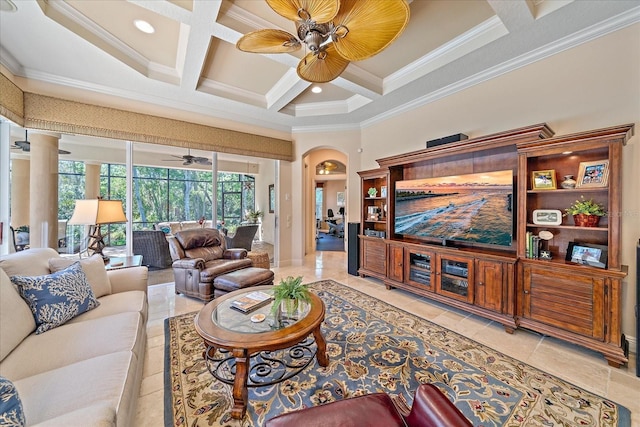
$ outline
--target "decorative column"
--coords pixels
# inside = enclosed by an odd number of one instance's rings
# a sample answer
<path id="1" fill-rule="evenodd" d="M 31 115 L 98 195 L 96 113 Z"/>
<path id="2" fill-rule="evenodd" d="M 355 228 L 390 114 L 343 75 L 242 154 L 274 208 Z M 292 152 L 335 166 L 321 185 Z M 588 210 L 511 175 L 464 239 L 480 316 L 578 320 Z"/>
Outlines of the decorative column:
<path id="1" fill-rule="evenodd" d="M 85 199 L 97 199 L 100 195 L 100 175 L 101 163 L 85 163 Z"/>
<path id="2" fill-rule="evenodd" d="M 34 184 L 30 186 L 30 213 L 29 217 L 30 231 L 30 244 L 31 248 L 46 247 L 57 248 L 58 232 L 58 149 L 59 135 L 30 133 L 31 155 L 30 182 Z"/>
<path id="3" fill-rule="evenodd" d="M 11 225 L 15 228 L 21 226 L 30 224 L 30 161 L 27 159 L 17 159 L 12 159 L 11 176 Z"/>

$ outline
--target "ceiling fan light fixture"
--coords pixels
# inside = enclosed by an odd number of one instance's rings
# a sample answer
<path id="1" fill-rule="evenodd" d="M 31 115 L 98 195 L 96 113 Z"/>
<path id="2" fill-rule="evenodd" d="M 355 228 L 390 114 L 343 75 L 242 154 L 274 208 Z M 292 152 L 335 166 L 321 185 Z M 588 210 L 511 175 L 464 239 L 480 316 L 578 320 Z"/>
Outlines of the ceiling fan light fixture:
<path id="1" fill-rule="evenodd" d="M 304 44 L 311 51 L 299 63 L 297 67 L 298 76 L 304 80 L 315 83 L 325 83 L 338 77 L 346 68 L 350 61 L 359 61 L 375 55 L 391 44 L 403 31 L 409 21 L 409 7 L 406 0 L 363 1 L 359 0 L 265 0 L 274 11 L 285 18 L 295 22 L 297 38 L 283 30 L 267 29 L 250 32 L 241 37 L 236 44 L 237 48 L 243 51 L 255 53 L 277 53 L 292 52 Z"/>

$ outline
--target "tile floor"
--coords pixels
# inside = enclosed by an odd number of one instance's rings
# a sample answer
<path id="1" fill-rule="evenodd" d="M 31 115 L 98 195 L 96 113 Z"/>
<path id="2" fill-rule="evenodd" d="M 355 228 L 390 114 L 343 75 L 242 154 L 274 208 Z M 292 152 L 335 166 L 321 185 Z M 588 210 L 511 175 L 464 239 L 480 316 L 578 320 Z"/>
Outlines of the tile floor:
<path id="1" fill-rule="evenodd" d="M 386 290 L 382 283 L 373 279 L 364 279 L 346 274 L 346 254 L 342 252 L 317 252 L 306 257 L 304 265 L 295 267 L 274 268 L 276 283 L 282 277 L 303 275 L 306 283 L 322 279 L 332 279 L 383 300 L 475 340 L 598 394 L 626 406 L 632 413 L 632 427 L 640 426 L 640 378 L 635 376 L 636 355 L 632 353 L 630 364 L 619 369 L 609 367 L 605 359 L 599 354 L 583 348 L 531 332 L 519 330 L 512 335 L 505 333 L 500 324 L 428 300 L 401 290 Z M 171 316 L 198 310 L 203 306 L 199 301 L 175 294 L 172 283 L 149 286 L 149 319 L 147 327 L 148 339 L 143 378 L 135 425 L 139 427 L 145 426 L 160 427 L 164 425 L 163 416 L 164 319 Z"/>

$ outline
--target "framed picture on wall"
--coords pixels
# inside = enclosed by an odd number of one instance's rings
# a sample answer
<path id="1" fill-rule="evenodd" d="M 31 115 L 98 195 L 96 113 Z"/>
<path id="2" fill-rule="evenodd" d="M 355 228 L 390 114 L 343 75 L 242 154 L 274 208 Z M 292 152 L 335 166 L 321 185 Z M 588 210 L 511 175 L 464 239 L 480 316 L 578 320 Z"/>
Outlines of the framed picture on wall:
<path id="1" fill-rule="evenodd" d="M 381 197 L 385 198 L 386 196 L 387 198 L 387 187 L 385 186 L 381 186 Z"/>
<path id="2" fill-rule="evenodd" d="M 337 206 L 345 206 L 345 193 L 343 192 L 337 192 Z"/>
<path id="3" fill-rule="evenodd" d="M 276 185 L 272 184 L 268 186 L 269 202 L 269 213 L 274 213 L 275 211 L 275 186 Z"/>

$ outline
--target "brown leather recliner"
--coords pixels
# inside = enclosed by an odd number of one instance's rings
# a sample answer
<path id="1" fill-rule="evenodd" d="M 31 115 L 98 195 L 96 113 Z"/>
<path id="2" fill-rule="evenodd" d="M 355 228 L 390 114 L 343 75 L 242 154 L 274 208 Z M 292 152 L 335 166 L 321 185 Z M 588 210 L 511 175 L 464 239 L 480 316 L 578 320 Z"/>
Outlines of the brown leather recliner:
<path id="1" fill-rule="evenodd" d="M 470 422 L 437 387 L 431 384 L 423 384 L 416 391 L 414 401 L 409 414 L 405 416 L 399 412 L 391 398 L 386 393 L 376 393 L 337 401 L 279 415 L 267 421 L 264 427 L 370 427 L 374 426 L 399 427 L 473 427 Z"/>
<path id="2" fill-rule="evenodd" d="M 214 280 L 217 276 L 241 269 L 252 267 L 252 260 L 247 257 L 247 251 L 243 249 L 227 249 L 224 236 L 218 230 L 206 228 L 199 228 L 176 232 L 174 236 L 168 238 L 169 246 L 172 258 L 176 293 L 194 297 L 208 302 L 214 298 Z"/>

